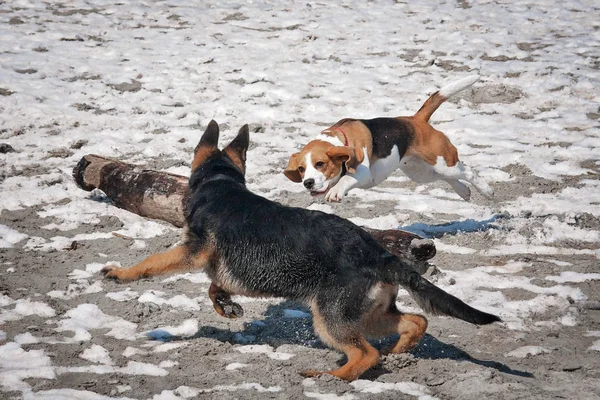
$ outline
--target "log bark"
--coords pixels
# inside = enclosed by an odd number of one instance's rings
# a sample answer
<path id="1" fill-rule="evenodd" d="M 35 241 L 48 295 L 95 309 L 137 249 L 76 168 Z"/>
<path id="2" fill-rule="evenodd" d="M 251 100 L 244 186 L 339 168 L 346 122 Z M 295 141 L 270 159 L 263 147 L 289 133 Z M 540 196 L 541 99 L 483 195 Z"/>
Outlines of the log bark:
<path id="1" fill-rule="evenodd" d="M 73 175 L 78 186 L 85 190 L 100 189 L 110 198 L 117 207 L 122 208 L 145 217 L 166 221 L 178 227 L 183 227 L 184 219 L 182 202 L 188 186 L 188 177 L 158 171 L 142 169 L 115 159 L 94 155 L 85 155 L 73 169 Z M 422 274 L 427 268 L 425 261 L 433 257 L 436 252 L 435 246 L 431 240 L 422 238 L 412 233 L 396 229 L 386 230 L 380 230 L 362 227 L 368 232 L 391 253 L 413 263 L 413 267 Z"/>
<path id="2" fill-rule="evenodd" d="M 182 227 L 184 223 L 182 200 L 188 186 L 188 178 L 178 175 L 151 170 L 140 169 L 133 165 L 122 162 L 118 160 L 94 155 L 86 155 L 78 163 L 72 172 L 78 186 L 85 190 L 90 191 L 97 188 L 103 191 L 113 202 L 116 206 L 145 217 L 166 221 L 178 227 Z"/>

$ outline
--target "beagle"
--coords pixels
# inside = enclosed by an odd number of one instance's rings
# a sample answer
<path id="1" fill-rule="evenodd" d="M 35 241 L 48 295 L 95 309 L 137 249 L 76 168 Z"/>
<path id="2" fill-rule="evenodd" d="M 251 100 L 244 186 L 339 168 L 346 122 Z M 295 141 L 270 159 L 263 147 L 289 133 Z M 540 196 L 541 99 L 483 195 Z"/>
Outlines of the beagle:
<path id="1" fill-rule="evenodd" d="M 406 117 L 363 119 L 346 118 L 339 121 L 290 157 L 288 165 L 284 172 L 285 176 L 294 182 L 302 182 L 305 187 L 313 196 L 324 195 L 327 201 L 339 202 L 353 188 L 368 188 L 378 185 L 399 168 L 412 180 L 419 183 L 426 183 L 438 180 L 443 180 L 449 183 L 455 192 L 466 201 L 470 199 L 471 191 L 461 180 L 469 183 L 487 198 L 493 197 L 493 189 L 470 168 L 459 161 L 457 150 L 444 133 L 437 130 L 428 123 L 431 116 L 442 103 L 454 94 L 469 87 L 479 80 L 479 76 L 469 76 L 444 87 L 429 97 L 414 116 Z"/>

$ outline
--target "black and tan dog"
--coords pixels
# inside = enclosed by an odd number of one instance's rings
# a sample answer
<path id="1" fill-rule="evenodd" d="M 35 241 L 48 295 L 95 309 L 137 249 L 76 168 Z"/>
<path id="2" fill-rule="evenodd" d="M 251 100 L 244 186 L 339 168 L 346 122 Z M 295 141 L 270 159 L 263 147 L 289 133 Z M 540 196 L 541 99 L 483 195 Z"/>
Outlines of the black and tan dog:
<path id="1" fill-rule="evenodd" d="M 234 140 L 223 150 L 218 149 L 219 128 L 212 120 L 195 150 L 189 186 L 190 191 L 186 209 L 187 237 L 182 245 L 160 254 L 152 255 L 137 265 L 129 268 L 106 267 L 102 272 L 109 278 L 126 281 L 167 273 L 203 269 L 213 281 L 209 292 L 218 313 L 230 318 L 241 315 L 241 308 L 231 301 L 230 294 L 260 297 L 281 297 L 294 300 L 306 305 L 312 310 L 314 329 L 323 342 L 347 354 L 347 363 L 338 369 L 323 372 L 305 371 L 302 375 L 311 376 L 327 373 L 346 380 L 353 380 L 378 363 L 381 354 L 365 339 L 400 334 L 399 340 L 389 351 L 396 353 L 408 351 L 417 344 L 426 331 L 427 321 L 423 316 L 401 312 L 396 307 L 396 299 L 399 285 L 407 289 L 422 308 L 430 313 L 448 315 L 479 325 L 500 321 L 497 316 L 476 310 L 427 281 L 401 260 L 384 249 L 363 229 L 340 217 L 322 212 L 284 206 L 252 193 L 245 186 L 245 161 L 249 140 L 248 127 L 244 126 Z"/>

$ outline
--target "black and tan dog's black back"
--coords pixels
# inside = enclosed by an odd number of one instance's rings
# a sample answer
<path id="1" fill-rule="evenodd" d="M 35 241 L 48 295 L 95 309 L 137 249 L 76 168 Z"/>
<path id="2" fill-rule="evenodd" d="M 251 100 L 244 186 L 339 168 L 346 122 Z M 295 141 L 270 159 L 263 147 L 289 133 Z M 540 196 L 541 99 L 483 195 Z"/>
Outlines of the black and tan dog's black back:
<path id="1" fill-rule="evenodd" d="M 399 284 L 407 289 L 423 309 L 434 314 L 450 315 L 475 324 L 487 324 L 501 320 L 495 316 L 474 309 L 425 280 L 409 266 L 383 248 L 367 233 L 355 224 L 334 215 L 298 208 L 287 207 L 254 194 L 246 188 L 244 179 L 246 152 L 249 142 L 247 125 L 243 127 L 232 143 L 223 150 L 218 149 L 219 128 L 212 120 L 195 150 L 189 186 L 190 190 L 186 213 L 187 237 L 183 244 L 164 253 L 152 255 L 138 265 L 128 268 L 107 268 L 103 270 L 107 277 L 123 281 L 165 273 L 202 268 L 213 281 L 209 294 L 218 313 L 227 317 L 239 317 L 243 309 L 231 301 L 230 294 L 283 297 L 306 304 L 312 310 L 315 333 L 327 344 L 346 353 L 347 363 L 334 371 L 304 371 L 305 377 L 328 373 L 346 380 L 356 379 L 380 360 L 379 352 L 365 339 L 400 334 L 400 340 L 389 350 L 396 353 L 408 351 L 418 343 L 427 328 L 427 320 L 419 315 L 400 312 L 395 305 Z"/>

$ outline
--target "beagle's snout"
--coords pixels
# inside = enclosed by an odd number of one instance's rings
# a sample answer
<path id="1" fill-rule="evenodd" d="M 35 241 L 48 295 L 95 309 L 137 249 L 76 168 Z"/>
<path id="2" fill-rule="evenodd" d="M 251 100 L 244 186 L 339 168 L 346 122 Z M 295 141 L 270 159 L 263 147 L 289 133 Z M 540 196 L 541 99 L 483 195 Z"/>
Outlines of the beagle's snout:
<path id="1" fill-rule="evenodd" d="M 309 178 L 309 179 L 304 180 L 303 185 L 306 187 L 304 188 L 310 189 L 314 186 L 315 182 L 313 178 Z"/>

